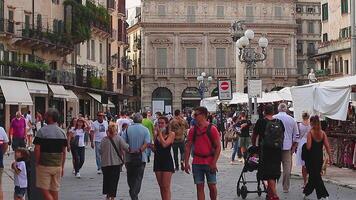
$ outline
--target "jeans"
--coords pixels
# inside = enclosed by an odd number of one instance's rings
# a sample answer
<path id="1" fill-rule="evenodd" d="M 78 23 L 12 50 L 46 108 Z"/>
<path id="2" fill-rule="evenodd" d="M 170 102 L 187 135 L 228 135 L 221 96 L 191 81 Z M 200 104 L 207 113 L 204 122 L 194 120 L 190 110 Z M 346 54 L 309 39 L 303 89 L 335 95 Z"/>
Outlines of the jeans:
<path id="1" fill-rule="evenodd" d="M 13 138 L 12 141 L 12 148 L 14 151 L 20 147 L 21 147 L 25 148 L 26 146 L 25 139 L 23 138 Z"/>
<path id="2" fill-rule="evenodd" d="M 173 147 L 174 158 L 175 168 L 178 169 L 179 169 L 178 154 L 178 148 L 181 155 L 180 163 L 181 162 L 182 163 L 184 159 L 184 154 L 185 146 L 183 141 L 181 142 L 174 142 L 172 147 Z"/>
<path id="3" fill-rule="evenodd" d="M 206 176 L 207 183 L 210 184 L 216 184 L 217 182 L 216 172 L 211 172 L 210 167 L 211 166 L 207 165 L 193 164 L 192 166 L 192 170 L 194 182 L 194 184 L 201 184 L 205 183 L 205 178 Z"/>
<path id="4" fill-rule="evenodd" d="M 146 148 L 145 152 L 146 151 L 147 159 L 148 163 L 150 160 L 151 152 L 152 152 L 150 148 Z"/>
<path id="5" fill-rule="evenodd" d="M 239 140 L 237 140 L 232 144 L 234 144 L 233 149 L 232 157 L 231 160 L 234 161 L 235 159 L 236 154 L 238 154 L 239 150 Z"/>
<path id="6" fill-rule="evenodd" d="M 101 142 L 99 142 L 95 141 L 95 150 L 96 160 L 97 170 L 101 170 L 101 157 L 100 153 L 101 147 L 100 148 Z"/>
<path id="7" fill-rule="evenodd" d="M 289 191 L 290 184 L 290 180 L 292 165 L 292 157 L 291 150 L 283 150 L 282 153 L 282 158 L 283 174 L 283 178 L 282 183 L 284 192 L 285 191 Z"/>
<path id="8" fill-rule="evenodd" d="M 129 188 L 129 192 L 131 199 L 132 200 L 138 200 L 138 195 L 141 189 L 141 186 L 145 168 L 146 163 L 143 162 L 141 165 L 126 163 L 127 175 L 127 180 L 130 190 Z"/>
<path id="9" fill-rule="evenodd" d="M 78 173 L 79 171 L 82 167 L 84 163 L 85 159 L 85 147 L 73 147 L 72 149 L 74 157 L 73 156 L 74 162 L 75 173 Z"/>

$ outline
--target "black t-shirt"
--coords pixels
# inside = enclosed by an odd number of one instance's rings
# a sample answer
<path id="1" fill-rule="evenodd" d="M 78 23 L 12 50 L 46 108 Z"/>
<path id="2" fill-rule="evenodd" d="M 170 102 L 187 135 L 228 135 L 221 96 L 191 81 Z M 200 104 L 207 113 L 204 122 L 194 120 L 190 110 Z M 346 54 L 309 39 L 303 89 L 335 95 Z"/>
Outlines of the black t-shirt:
<path id="1" fill-rule="evenodd" d="M 269 120 L 265 118 L 260 118 L 262 119 L 258 119 L 255 125 L 254 129 L 254 133 L 259 136 L 259 138 L 258 143 L 260 147 L 261 142 L 265 135 L 265 132 L 267 124 Z M 281 124 L 283 127 L 284 130 L 284 126 L 282 122 L 281 123 Z"/>
<path id="2" fill-rule="evenodd" d="M 252 124 L 250 120 L 242 120 L 236 123 L 238 124 L 235 126 L 239 127 L 243 124 L 247 124 L 247 126 L 241 129 L 241 133 L 240 137 L 248 137 L 250 136 L 249 131 L 250 128 Z"/>

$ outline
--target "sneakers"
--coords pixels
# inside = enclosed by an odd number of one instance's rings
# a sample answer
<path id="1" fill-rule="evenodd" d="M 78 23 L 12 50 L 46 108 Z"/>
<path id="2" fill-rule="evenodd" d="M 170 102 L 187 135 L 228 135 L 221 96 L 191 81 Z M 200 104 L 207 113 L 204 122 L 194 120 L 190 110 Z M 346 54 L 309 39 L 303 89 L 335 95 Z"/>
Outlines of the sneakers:
<path id="1" fill-rule="evenodd" d="M 97 170 L 97 174 L 102 174 L 102 172 L 99 168 L 99 170 Z"/>
<path id="2" fill-rule="evenodd" d="M 76 173 L 75 177 L 77 178 L 81 178 L 81 176 L 79 172 L 77 173 Z"/>
<path id="3" fill-rule="evenodd" d="M 73 169 L 72 172 L 73 175 L 75 175 L 75 169 Z"/>
<path id="4" fill-rule="evenodd" d="M 327 197 L 323 198 L 319 199 L 321 200 L 329 200 L 329 198 Z"/>
<path id="5" fill-rule="evenodd" d="M 304 194 L 303 200 L 310 200 L 309 196 L 305 195 Z"/>

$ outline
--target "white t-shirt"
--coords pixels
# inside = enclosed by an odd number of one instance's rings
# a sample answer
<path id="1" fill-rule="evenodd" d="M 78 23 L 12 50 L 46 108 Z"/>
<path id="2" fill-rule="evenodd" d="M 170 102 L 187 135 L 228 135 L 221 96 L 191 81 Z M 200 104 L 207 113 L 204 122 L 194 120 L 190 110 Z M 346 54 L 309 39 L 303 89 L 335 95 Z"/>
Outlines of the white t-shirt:
<path id="1" fill-rule="evenodd" d="M 83 129 L 78 129 L 74 131 L 74 137 L 77 136 L 79 136 L 78 147 L 85 147 L 85 141 L 84 143 L 85 133 Z"/>
<path id="2" fill-rule="evenodd" d="M 132 124 L 132 121 L 130 119 L 126 118 L 119 118 L 116 122 L 118 129 L 118 133 L 120 134 L 122 129 L 122 125 L 125 124 L 129 125 L 128 126 Z"/>
<path id="3" fill-rule="evenodd" d="M 19 168 L 20 172 L 19 174 L 14 173 L 14 182 L 15 186 L 17 186 L 21 188 L 27 188 L 28 185 L 27 180 L 27 176 L 26 165 L 24 161 L 19 161 L 21 162 L 16 162 L 15 164 L 18 170 Z"/>
<path id="4" fill-rule="evenodd" d="M 101 142 L 102 139 L 107 136 L 107 133 L 106 133 L 108 129 L 108 122 L 104 120 L 102 123 L 99 123 L 96 119 L 96 121 L 92 123 L 92 129 L 94 132 L 94 142 Z"/>
<path id="5" fill-rule="evenodd" d="M 0 145 L 2 145 L 4 143 L 8 143 L 9 141 L 8 137 L 4 129 L 5 128 L 0 127 Z"/>

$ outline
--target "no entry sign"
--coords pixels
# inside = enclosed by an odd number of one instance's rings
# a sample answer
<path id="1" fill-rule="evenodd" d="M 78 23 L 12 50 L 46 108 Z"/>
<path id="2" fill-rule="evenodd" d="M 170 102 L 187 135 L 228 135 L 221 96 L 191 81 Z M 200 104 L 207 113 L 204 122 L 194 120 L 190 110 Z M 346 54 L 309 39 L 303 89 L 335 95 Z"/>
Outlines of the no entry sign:
<path id="1" fill-rule="evenodd" d="M 231 100 L 232 98 L 232 84 L 231 80 L 219 80 L 218 83 L 218 89 L 219 95 L 218 93 L 219 100 Z"/>

